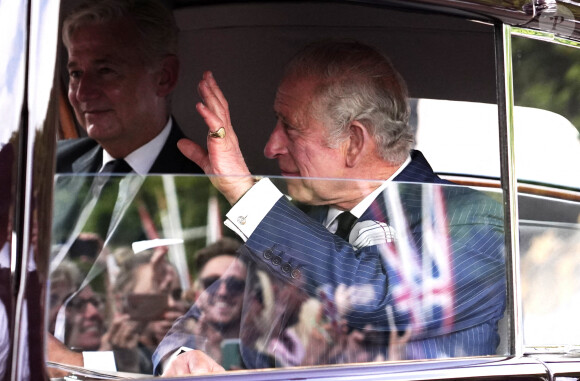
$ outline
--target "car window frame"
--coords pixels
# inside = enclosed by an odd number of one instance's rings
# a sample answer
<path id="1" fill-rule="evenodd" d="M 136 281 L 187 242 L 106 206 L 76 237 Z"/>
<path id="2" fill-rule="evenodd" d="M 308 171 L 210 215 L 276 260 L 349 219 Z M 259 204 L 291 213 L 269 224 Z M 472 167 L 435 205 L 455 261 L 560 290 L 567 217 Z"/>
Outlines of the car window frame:
<path id="1" fill-rule="evenodd" d="M 518 271 L 519 267 L 517 257 L 519 252 L 518 243 L 517 203 L 518 186 L 513 167 L 515 155 L 513 148 L 513 97 L 510 78 L 511 54 L 511 48 L 509 38 L 514 31 L 525 31 L 529 29 L 516 28 L 498 21 L 495 26 L 496 32 L 496 64 L 498 77 L 497 81 L 499 114 L 498 119 L 500 127 L 500 151 L 502 172 L 501 177 L 501 186 L 504 193 L 504 203 L 506 210 L 505 218 L 506 230 L 506 257 L 514 261 L 511 266 L 507 266 L 508 280 L 513 285 L 507 290 L 514 293 L 508 299 L 512 302 L 510 313 L 513 318 L 514 327 L 510 331 L 510 354 L 519 357 L 525 354 L 521 337 L 521 318 L 520 313 L 522 306 L 518 305 L 519 295 Z M 12 243 L 15 253 L 22 254 L 28 252 L 29 242 L 23 241 L 33 229 L 30 217 L 32 213 L 30 209 L 24 208 L 20 217 L 24 222 L 15 233 L 19 240 Z M 51 121 L 43 131 L 24 119 L 22 129 L 30 135 L 18 152 L 24 155 L 26 151 L 31 152 L 40 144 L 33 141 L 34 137 L 42 132 L 51 134 L 57 122 Z M 27 184 L 33 177 L 33 168 L 36 164 L 25 161 L 27 164 L 20 168 L 20 184 Z M 28 265 L 27 256 L 23 255 L 23 261 L 15 261 L 15 273 L 21 273 Z M 30 188 L 21 192 L 21 201 L 16 205 L 21 206 L 32 199 Z M 21 290 L 26 286 L 26 276 L 13 286 Z M 551 35 L 556 42 L 569 41 L 573 44 L 578 44 L 578 42 Z M 20 292 L 17 301 L 21 306 L 25 299 Z M 48 148 L 43 148 L 49 157 L 55 154 Z M 17 340 L 14 344 L 15 353 L 20 353 Z M 56 33 L 54 26 L 49 26 L 50 33 Z M 17 362 L 19 355 L 15 355 L 12 359 Z M 59 0 L 53 0 L 52 4 L 59 3 Z M 18 310 L 14 316 L 20 316 Z"/>

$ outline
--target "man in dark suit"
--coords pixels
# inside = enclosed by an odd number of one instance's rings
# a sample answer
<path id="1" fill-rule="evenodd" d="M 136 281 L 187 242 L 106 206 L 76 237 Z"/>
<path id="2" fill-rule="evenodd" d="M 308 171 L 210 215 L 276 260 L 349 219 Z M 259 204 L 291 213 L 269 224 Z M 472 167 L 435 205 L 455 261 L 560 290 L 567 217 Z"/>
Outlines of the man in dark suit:
<path id="1" fill-rule="evenodd" d="M 354 351 L 346 345 L 337 351 L 319 345 L 314 351 L 321 354 L 315 363 L 333 363 L 359 360 L 358 354 L 364 350 L 367 359 L 416 359 L 493 354 L 498 343 L 497 324 L 504 311 L 506 287 L 501 205 L 482 193 L 463 187 L 455 187 L 436 176 L 421 153 L 412 149 L 414 135 L 408 123 L 409 109 L 405 83 L 386 58 L 372 48 L 356 42 L 321 42 L 307 47 L 290 62 L 279 85 L 274 107 L 278 120 L 264 151 L 267 158 L 277 159 L 292 199 L 310 205 L 308 215 L 295 206 L 266 178 L 255 183 L 251 177 L 212 178 L 213 183 L 234 207 L 228 212 L 226 224 L 246 242 L 242 253 L 278 279 L 306 290 L 321 302 L 327 323 L 346 325 L 337 331 L 358 334 Z M 182 152 L 200 165 L 206 173 L 249 175 L 239 149 L 224 97 L 210 73 L 206 73 L 199 87 L 204 102 L 196 106 L 209 127 L 208 152 L 187 139 L 178 143 Z M 220 369 L 201 351 L 186 351 L 169 364 L 165 374 L 171 375 Z M 266 340 L 277 339 L 275 331 L 265 331 Z M 327 342 L 337 343 L 336 336 L 329 335 Z M 352 340 L 338 338 L 344 344 Z"/>
<path id="2" fill-rule="evenodd" d="M 78 121 L 89 137 L 58 141 L 56 171 L 60 176 L 56 183 L 56 201 L 63 201 L 55 207 L 53 235 L 60 243 L 76 224 L 85 205 L 90 205 L 96 195 L 101 195 L 100 202 L 110 193 L 109 199 L 117 200 L 117 188 L 103 188 L 105 177 L 72 176 L 67 174 L 95 174 L 103 172 L 135 173 L 139 175 L 154 174 L 198 174 L 202 170 L 178 151 L 177 142 L 185 136 L 170 112 L 170 98 L 178 79 L 179 63 L 177 55 L 178 43 L 178 30 L 171 11 L 158 1 L 99 0 L 86 2 L 74 9 L 64 20 L 62 34 L 68 54 L 69 87 L 68 96 Z M 126 205 L 133 195 L 124 188 L 119 204 Z"/>
<path id="3" fill-rule="evenodd" d="M 113 193 L 112 201 L 125 206 L 134 194 L 125 189 L 119 192 L 115 187 L 103 187 L 105 176 L 96 181 L 86 176 L 67 176 L 67 174 L 95 174 L 103 172 L 135 173 L 140 175 L 153 174 L 186 174 L 201 173 L 200 168 L 181 154 L 177 148 L 177 141 L 185 136 L 171 115 L 170 97 L 177 83 L 179 69 L 178 50 L 178 29 L 172 14 L 161 2 L 153 0 L 101 0 L 86 2 L 72 11 L 63 22 L 63 41 L 68 53 L 69 90 L 68 97 L 79 123 L 89 137 L 58 141 L 56 172 L 61 175 L 56 181 L 56 201 L 53 236 L 59 242 L 66 242 L 75 238 L 70 232 L 84 224 L 83 212 L 94 207 L 94 199 L 100 196 L 99 202 L 104 201 L 107 192 Z M 49 337 L 52 358 L 75 365 L 82 365 L 86 358 L 68 351 L 54 337 Z M 110 228 L 104 240 L 108 241 L 114 230 Z M 117 226 L 118 219 L 110 218 L 112 227 Z M 115 186 L 119 181 L 109 181 Z"/>
<path id="4" fill-rule="evenodd" d="M 88 138 L 59 141 L 56 173 L 96 173 L 101 171 L 110 160 L 123 159 L 130 165 L 130 170 L 139 174 L 156 173 L 200 173 L 200 168 L 183 156 L 177 149 L 176 142 L 185 136 L 174 119 L 170 117 L 170 96 L 177 83 L 179 67 L 177 52 L 177 28 L 171 12 L 160 3 L 153 1 L 138 1 L 134 2 L 111 0 L 95 2 L 89 2 L 73 11 L 64 21 L 63 40 L 68 52 L 69 89 L 68 96 L 78 121 L 87 132 Z"/>

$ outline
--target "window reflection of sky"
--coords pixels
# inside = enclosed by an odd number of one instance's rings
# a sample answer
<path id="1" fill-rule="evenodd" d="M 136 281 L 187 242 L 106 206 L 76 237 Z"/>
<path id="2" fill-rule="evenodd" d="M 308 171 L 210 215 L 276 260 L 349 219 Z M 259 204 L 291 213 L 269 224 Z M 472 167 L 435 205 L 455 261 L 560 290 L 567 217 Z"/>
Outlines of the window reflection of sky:
<path id="1" fill-rule="evenodd" d="M 490 104 L 424 99 L 420 99 L 417 108 L 418 125 L 417 146 L 429 159 L 435 171 L 441 173 L 464 174 L 499 178 L 500 167 L 498 134 L 497 109 L 496 105 Z M 558 114 L 543 110 L 525 107 L 516 107 L 514 112 L 516 163 L 516 174 L 518 179 L 571 187 L 580 190 L 580 168 L 577 167 L 580 162 L 580 141 L 578 132 L 568 120 Z M 575 165 L 577 170 L 571 170 Z"/>
<path id="2" fill-rule="evenodd" d="M 0 133 L 0 142 L 7 142 L 12 134 L 17 129 L 20 113 L 13 111 L 22 108 L 22 99 L 24 92 L 23 84 L 24 68 L 24 50 L 26 6 L 26 1 L 2 1 L 0 4 L 0 34 L 3 36 L 0 39 L 0 50 L 3 52 L 10 52 L 10 54 L 0 56 L 0 96 L 0 114 L 3 115 L 3 124 Z M 20 17 L 13 17 L 16 13 Z"/>
<path id="3" fill-rule="evenodd" d="M 571 345 L 580 343 L 580 331 L 573 328 L 577 325 L 576 320 L 580 312 L 580 283 L 577 275 L 580 268 L 580 261 L 578 257 L 580 250 L 580 227 L 559 227 L 547 228 L 543 226 L 533 227 L 525 226 L 521 228 L 524 233 L 522 240 L 521 271 L 522 277 L 522 295 L 524 310 L 524 341 L 526 345 L 533 346 L 558 345 Z"/>

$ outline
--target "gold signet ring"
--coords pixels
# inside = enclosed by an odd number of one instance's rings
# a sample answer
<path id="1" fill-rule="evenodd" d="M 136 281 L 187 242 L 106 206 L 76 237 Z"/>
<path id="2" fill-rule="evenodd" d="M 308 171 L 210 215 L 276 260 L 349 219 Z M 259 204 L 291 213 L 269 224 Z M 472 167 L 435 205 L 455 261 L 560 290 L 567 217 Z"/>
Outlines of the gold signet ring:
<path id="1" fill-rule="evenodd" d="M 221 139 L 225 137 L 226 133 L 225 129 L 224 127 L 220 127 L 218 130 L 214 131 L 209 131 L 208 136 L 212 138 L 217 138 Z"/>

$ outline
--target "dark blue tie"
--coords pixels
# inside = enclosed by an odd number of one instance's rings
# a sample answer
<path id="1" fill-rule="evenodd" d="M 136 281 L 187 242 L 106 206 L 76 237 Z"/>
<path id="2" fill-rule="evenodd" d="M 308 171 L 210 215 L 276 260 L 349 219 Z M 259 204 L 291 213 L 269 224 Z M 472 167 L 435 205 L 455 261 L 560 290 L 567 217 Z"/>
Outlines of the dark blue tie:
<path id="1" fill-rule="evenodd" d="M 342 213 L 337 217 L 338 223 L 338 227 L 335 234 L 344 239 L 348 241 L 348 238 L 351 230 L 355 223 L 356 223 L 357 219 L 354 215 L 347 211 Z"/>
<path id="2" fill-rule="evenodd" d="M 129 173 L 133 171 L 130 165 L 123 159 L 116 159 L 106 163 L 101 172 L 102 173 L 110 173 L 125 174 Z"/>

